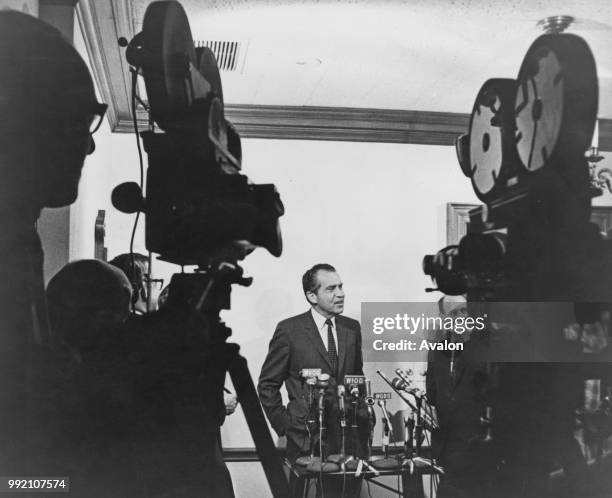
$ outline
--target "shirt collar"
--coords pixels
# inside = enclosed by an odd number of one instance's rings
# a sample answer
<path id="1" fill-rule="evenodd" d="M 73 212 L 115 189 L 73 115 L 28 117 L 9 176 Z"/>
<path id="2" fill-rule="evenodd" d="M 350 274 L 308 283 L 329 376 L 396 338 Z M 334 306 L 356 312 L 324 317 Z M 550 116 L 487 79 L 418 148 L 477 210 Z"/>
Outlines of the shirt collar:
<path id="1" fill-rule="evenodd" d="M 322 330 L 325 326 L 325 324 L 326 318 L 322 315 L 313 307 L 311 309 L 311 313 L 315 322 L 317 326 L 318 330 Z M 332 325 L 333 329 L 337 328 L 336 327 L 335 320 L 335 316 L 330 318 Z"/>

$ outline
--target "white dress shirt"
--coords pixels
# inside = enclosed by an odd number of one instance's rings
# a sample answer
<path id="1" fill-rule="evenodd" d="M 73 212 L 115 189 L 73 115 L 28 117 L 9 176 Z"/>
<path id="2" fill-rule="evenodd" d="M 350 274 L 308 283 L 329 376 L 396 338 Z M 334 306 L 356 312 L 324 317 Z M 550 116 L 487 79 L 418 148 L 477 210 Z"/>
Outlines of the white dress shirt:
<path id="1" fill-rule="evenodd" d="M 311 308 L 311 312 L 319 333 L 323 343 L 326 350 L 328 350 L 328 334 L 326 322 L 326 318 L 318 312 L 315 308 Z M 335 323 L 335 317 L 331 317 L 332 328 L 332 332 L 336 346 L 336 351 L 339 355 L 339 349 L 336 326 Z"/>

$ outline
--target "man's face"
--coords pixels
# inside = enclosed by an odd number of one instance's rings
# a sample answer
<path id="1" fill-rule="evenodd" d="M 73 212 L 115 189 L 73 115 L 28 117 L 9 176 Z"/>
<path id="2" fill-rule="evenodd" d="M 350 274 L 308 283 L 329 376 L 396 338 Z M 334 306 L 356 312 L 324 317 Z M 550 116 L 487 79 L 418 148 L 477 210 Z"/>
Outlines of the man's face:
<path id="1" fill-rule="evenodd" d="M 84 110 L 95 96 L 78 94 L 74 96 L 73 102 L 74 106 L 67 106 L 71 112 L 66 112 L 53 121 L 53 125 L 46 129 L 42 128 L 39 137 L 40 151 L 45 155 L 43 172 L 41 176 L 44 180 L 45 185 L 43 197 L 46 206 L 53 207 L 70 204 L 76 200 L 81 172 L 86 155 L 92 151 L 93 140 L 89 133 L 89 127 L 94 117 Z"/>
<path id="2" fill-rule="evenodd" d="M 148 263 L 145 267 L 143 271 L 141 285 L 142 285 L 138 300 L 135 304 L 135 309 L 141 313 L 146 313 L 149 311 L 155 311 L 158 307 L 158 299 L 161 291 L 160 284 L 163 285 L 163 280 L 154 278 L 154 276 L 150 275 Z M 150 309 L 148 309 L 148 296 L 151 296 Z M 149 292 L 149 287 L 150 289 L 150 295 Z"/>
<path id="3" fill-rule="evenodd" d="M 324 316 L 328 318 L 342 313 L 344 309 L 344 301 L 345 295 L 342 282 L 338 274 L 334 272 L 319 270 L 316 275 L 318 287 L 315 291 L 311 291 L 307 293 L 307 297 L 315 309 Z"/>

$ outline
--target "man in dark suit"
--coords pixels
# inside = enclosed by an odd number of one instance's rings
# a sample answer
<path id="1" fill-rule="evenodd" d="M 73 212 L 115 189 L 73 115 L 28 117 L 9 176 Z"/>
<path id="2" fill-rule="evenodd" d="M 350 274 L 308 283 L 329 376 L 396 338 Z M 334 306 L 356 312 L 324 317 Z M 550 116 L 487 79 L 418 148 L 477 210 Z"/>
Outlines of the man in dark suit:
<path id="1" fill-rule="evenodd" d="M 326 395 L 327 425 L 327 453 L 338 451 L 339 431 L 337 395 L 337 385 L 342 382 L 345 375 L 363 375 L 360 325 L 357 321 L 340 315 L 343 311 L 345 295 L 342 282 L 333 266 L 326 264 L 317 264 L 305 273 L 302 280 L 304 293 L 311 307 L 309 311 L 282 321 L 278 325 L 269 346 L 269 350 L 260 375 L 258 389 L 261 402 L 271 424 L 278 435 L 287 437 L 287 452 L 290 459 L 309 452 L 309 441 L 305 423 L 308 412 L 306 383 L 300 372 L 304 369 L 318 369 L 331 376 Z M 287 407 L 283 407 L 280 389 L 284 381 L 290 399 Z"/>

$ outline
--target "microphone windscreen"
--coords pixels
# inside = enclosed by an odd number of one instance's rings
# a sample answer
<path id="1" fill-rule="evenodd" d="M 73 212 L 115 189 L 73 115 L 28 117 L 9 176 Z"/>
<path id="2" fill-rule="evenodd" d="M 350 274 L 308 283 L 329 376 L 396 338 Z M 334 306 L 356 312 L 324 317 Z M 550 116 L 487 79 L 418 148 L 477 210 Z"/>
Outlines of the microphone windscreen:
<path id="1" fill-rule="evenodd" d="M 141 188 L 136 182 L 127 182 L 119 185 L 113 189 L 111 196 L 112 205 L 121 212 L 129 214 L 144 210 L 144 201 Z"/>
<path id="2" fill-rule="evenodd" d="M 403 390 L 407 386 L 406 382 L 398 378 L 394 378 L 392 381 L 392 386 L 397 389 L 399 390 Z"/>

